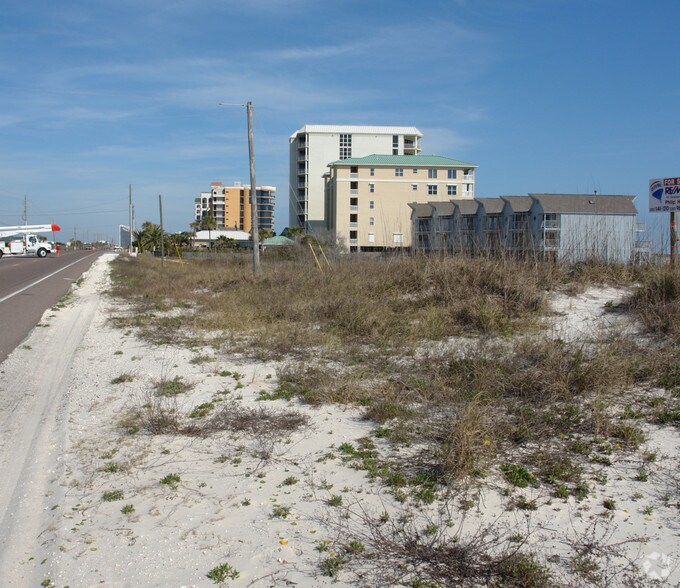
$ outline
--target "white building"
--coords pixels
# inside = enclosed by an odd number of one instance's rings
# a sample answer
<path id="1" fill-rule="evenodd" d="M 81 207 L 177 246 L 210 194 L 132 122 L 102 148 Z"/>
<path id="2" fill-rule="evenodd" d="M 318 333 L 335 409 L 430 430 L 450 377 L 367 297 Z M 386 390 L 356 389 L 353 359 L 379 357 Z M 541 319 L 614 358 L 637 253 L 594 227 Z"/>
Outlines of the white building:
<path id="1" fill-rule="evenodd" d="M 423 135 L 416 127 L 317 125 L 306 125 L 292 135 L 289 140 L 290 165 L 289 184 L 290 195 L 289 206 L 289 226 L 300 226 L 310 230 L 327 228 L 327 221 L 325 217 L 324 184 L 323 177 L 329 163 L 353 157 L 362 157 L 374 154 L 385 155 L 417 155 L 421 150 L 419 142 Z"/>

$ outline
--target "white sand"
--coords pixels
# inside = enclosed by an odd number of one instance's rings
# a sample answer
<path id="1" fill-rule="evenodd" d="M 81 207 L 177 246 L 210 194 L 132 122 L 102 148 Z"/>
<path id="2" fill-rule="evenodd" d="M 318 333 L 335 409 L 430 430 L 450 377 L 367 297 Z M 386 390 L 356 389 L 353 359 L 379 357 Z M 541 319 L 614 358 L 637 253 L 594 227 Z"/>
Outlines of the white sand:
<path id="1" fill-rule="evenodd" d="M 360 410 L 331 406 L 316 408 L 285 401 L 256 402 L 259 391 L 276 389 L 276 365 L 221 357 L 201 364 L 191 360 L 212 350 L 189 350 L 171 346 L 151 347 L 129 331 L 114 330 L 106 318 L 121 311 L 120 303 L 101 295 L 108 283 L 108 255 L 96 262 L 66 308 L 46 313 L 47 328 L 40 328 L 0 366 L 3 422 L 10 428 L 3 431 L 0 464 L 15 473 L 0 504 L 5 510 L 0 574 L 6 586 L 36 586 L 48 578 L 58 587 L 215 586 L 206 575 L 216 565 L 227 562 L 241 574 L 228 586 L 363 586 L 366 582 L 347 569 L 336 580 L 320 575 L 319 563 L 330 554 L 317 549 L 323 542 L 337 539 L 337 528 L 327 522 L 338 518 L 343 509 L 325 504 L 332 495 L 343 496 L 343 506 L 396 515 L 400 509 L 386 489 L 341 462 L 337 446 L 371 434 L 372 424 L 360 418 Z M 640 454 L 625 456 L 606 470 L 607 482 L 591 487 L 591 496 L 580 502 L 558 500 L 536 491 L 515 491 L 537 500 L 538 511 L 507 511 L 507 497 L 487 488 L 470 510 L 453 509 L 451 532 L 469 533 L 496 520 L 499 533 L 533 530 L 527 545 L 545 558 L 551 555 L 570 556 L 563 542 L 593 529 L 611 544 L 642 536 L 648 543 L 630 543 L 623 551 L 650 574 L 676 586 L 680 580 L 680 526 L 677 507 L 663 502 L 663 495 L 678 489 L 665 486 L 679 466 L 680 444 L 677 428 L 647 426 L 650 440 L 645 448 L 658 454 L 647 482 L 635 482 Z M 214 398 L 236 399 L 244 405 L 296 409 L 310 416 L 310 425 L 274 443 L 265 434 L 256 439 L 246 434 L 221 433 L 208 438 L 123 433 L 118 424 L 128 408 L 144 404 L 160 379 L 171 380 L 177 375 L 194 387 L 176 399 L 182 413 Z M 560 307 L 564 320 L 579 330 L 591 327 L 614 292 L 596 296 L 590 291 L 583 303 L 573 299 Z M 182 478 L 174 489 L 159 482 L 170 473 Z M 102 494 L 121 489 L 124 499 L 107 503 Z M 272 516 L 275 506 L 291 507 L 287 519 Z M 606 512 L 601 502 L 607 497 L 616 500 L 616 510 Z M 115 385 L 110 382 L 121 374 L 132 374 L 132 381 Z M 242 379 L 218 374 L 225 371 L 241 373 Z M 293 485 L 282 484 L 291 475 L 299 480 Z M 135 508 L 129 515 L 120 511 L 128 504 Z"/>

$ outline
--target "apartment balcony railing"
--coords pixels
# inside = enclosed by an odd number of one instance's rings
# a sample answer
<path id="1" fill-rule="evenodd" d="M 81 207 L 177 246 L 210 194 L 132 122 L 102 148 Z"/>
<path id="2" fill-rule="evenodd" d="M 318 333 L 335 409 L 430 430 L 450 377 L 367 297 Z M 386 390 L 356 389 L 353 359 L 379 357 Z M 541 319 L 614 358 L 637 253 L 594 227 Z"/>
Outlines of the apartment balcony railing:
<path id="1" fill-rule="evenodd" d="M 359 176 L 358 172 L 351 172 L 350 174 L 350 178 L 353 179 L 357 179 Z"/>
<path id="2" fill-rule="evenodd" d="M 474 181 L 474 175 L 462 175 L 461 179 L 466 182 L 470 182 Z"/>
<path id="3" fill-rule="evenodd" d="M 350 222 L 349 225 L 350 229 L 358 229 L 358 222 Z"/>
<path id="4" fill-rule="evenodd" d="M 474 196 L 474 192 L 470 190 L 471 191 L 464 191 L 462 194 L 463 198 L 473 198 Z"/>
<path id="5" fill-rule="evenodd" d="M 307 188 L 307 182 L 305 181 L 299 181 L 297 186 L 299 187 L 297 188 L 303 188 L 301 189 Z"/>
<path id="6" fill-rule="evenodd" d="M 359 205 L 350 205 L 350 211 L 355 212 L 357 212 L 359 207 L 357 206 Z"/>
<path id="7" fill-rule="evenodd" d="M 353 195 L 358 195 L 359 191 L 358 188 L 351 188 L 350 190 L 350 194 Z"/>
<path id="8" fill-rule="evenodd" d="M 350 238 L 349 241 L 350 246 L 354 246 L 358 245 L 358 239 L 355 238 L 353 239 Z"/>

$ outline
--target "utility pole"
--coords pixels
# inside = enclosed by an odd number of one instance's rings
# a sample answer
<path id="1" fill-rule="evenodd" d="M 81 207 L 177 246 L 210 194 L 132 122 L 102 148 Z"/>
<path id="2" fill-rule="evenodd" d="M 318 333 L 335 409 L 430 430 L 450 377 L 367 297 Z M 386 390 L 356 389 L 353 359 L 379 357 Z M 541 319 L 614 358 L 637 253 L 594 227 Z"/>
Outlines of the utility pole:
<path id="1" fill-rule="evenodd" d="M 132 236 L 133 228 L 132 230 L 133 218 L 132 190 L 130 183 L 129 186 L 129 242 L 128 253 L 131 254 L 132 252 Z"/>
<path id="2" fill-rule="evenodd" d="M 259 272 L 260 268 L 259 255 L 259 241 L 257 207 L 257 195 L 255 171 L 253 138 L 252 119 L 252 102 L 248 101 L 246 106 L 247 110 L 248 139 L 249 151 L 250 175 L 250 183 L 251 221 L 253 249 L 253 271 L 256 276 Z"/>
<path id="3" fill-rule="evenodd" d="M 162 199 L 161 193 L 159 195 L 159 202 L 160 224 L 160 233 L 161 231 L 160 240 L 161 256 L 161 260 L 162 266 L 164 263 L 164 239 L 163 222 Z"/>
<path id="4" fill-rule="evenodd" d="M 670 265 L 673 269 L 675 266 L 677 254 L 678 230 L 677 212 L 671 210 L 670 215 Z"/>
<path id="5" fill-rule="evenodd" d="M 24 198 L 23 217 L 25 227 L 28 223 L 27 202 L 27 197 L 25 194 Z"/>

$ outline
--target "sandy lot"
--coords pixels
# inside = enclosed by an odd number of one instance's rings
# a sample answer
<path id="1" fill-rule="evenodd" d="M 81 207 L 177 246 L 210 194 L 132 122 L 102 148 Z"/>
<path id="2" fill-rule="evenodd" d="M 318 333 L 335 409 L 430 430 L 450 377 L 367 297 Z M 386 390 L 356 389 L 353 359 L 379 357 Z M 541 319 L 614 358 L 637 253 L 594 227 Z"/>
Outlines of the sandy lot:
<path id="1" fill-rule="evenodd" d="M 49 311 L 29 338 L 0 367 L 0 445 L 2 534 L 0 538 L 0 576 L 6 586 L 106 587 L 215 586 L 208 574 L 222 563 L 228 586 L 378 586 L 367 566 L 347 564 L 336 579 L 321 574 L 322 562 L 333 555 L 336 543 L 362 536 L 360 514 L 398 518 L 409 505 L 398 504 L 387 490 L 341 459 L 340 445 L 369 436 L 373 427 L 355 409 L 325 406 L 317 408 L 283 400 L 258 402 L 259 394 L 276 389 L 276 364 L 247 361 L 237 354 L 218 356 L 212 348 L 152 347 L 136 338 L 134 331 L 113 329 L 108 317 L 124 312 L 121 304 L 102 294 L 107 287 L 110 255 L 101 257 L 62 307 Z M 536 501 L 537 510 L 509 510 L 499 483 L 475 491 L 468 502 L 447 504 L 446 521 L 451 533 L 464 536 L 492 524 L 497 534 L 525 533 L 528 546 L 545 560 L 570 557 L 568 543 L 598 539 L 611 547 L 612 569 L 633 560 L 646 576 L 673 586 L 680 584 L 680 516 L 668 493 L 678 495 L 674 475 L 680 466 L 680 436 L 675 428 L 646 426 L 649 439 L 643 451 L 657 453 L 647 481 L 636 481 L 641 455 L 629 453 L 612 464 L 584 501 L 556 500 L 539 490 L 522 490 L 527 500 Z M 169 407 L 186 416 L 208 402 L 214 412 L 224 406 L 296 412 L 308 418 L 307 424 L 290 432 L 265 431 L 224 431 L 207 436 L 146 434 L 120 426 L 126 414 L 152 400 L 156 385 L 178 379 L 191 389 L 174 397 Z M 558 337 L 581 336 L 605 323 L 604 305 L 621 294 L 613 289 L 555 301 L 559 314 L 552 327 Z M 415 511 L 424 522 L 443 519 L 435 505 Z M 379 451 L 391 451 L 376 439 Z M 602 507 L 607 498 L 613 508 Z"/>

